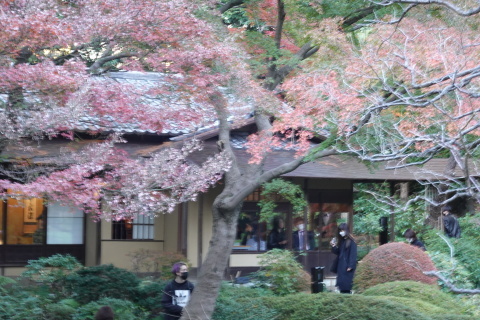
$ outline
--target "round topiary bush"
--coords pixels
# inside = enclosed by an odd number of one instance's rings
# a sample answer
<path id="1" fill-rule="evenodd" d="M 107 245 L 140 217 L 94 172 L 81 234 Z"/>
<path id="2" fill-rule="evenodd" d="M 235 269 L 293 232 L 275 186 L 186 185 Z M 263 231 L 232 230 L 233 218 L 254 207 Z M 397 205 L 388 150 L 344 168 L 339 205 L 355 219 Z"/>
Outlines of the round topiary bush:
<path id="1" fill-rule="evenodd" d="M 395 281 L 406 281 L 410 280 L 432 285 L 436 285 L 436 278 L 424 275 L 422 271 L 431 271 L 436 269 L 429 256 L 423 251 L 417 247 L 404 243 L 395 242 L 383 245 L 371 251 L 358 265 L 354 280 L 354 289 L 359 292 L 363 291 L 378 284 Z"/>

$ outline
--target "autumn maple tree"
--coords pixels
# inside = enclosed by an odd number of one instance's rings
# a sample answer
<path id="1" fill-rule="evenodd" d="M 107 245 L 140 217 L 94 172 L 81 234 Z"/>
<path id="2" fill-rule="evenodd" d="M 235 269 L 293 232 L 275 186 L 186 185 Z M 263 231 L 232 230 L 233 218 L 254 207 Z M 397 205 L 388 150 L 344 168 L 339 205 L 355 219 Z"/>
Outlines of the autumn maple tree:
<path id="1" fill-rule="evenodd" d="M 213 227 L 209 250 L 199 274 L 196 289 L 183 318 L 210 319 L 234 240 L 237 220 L 245 197 L 266 182 L 317 158 L 335 154 L 348 154 L 369 162 L 394 161 L 393 167 L 421 164 L 445 151 L 463 171 L 466 179 L 459 180 L 446 171 L 447 180 L 443 179 L 441 191 L 448 194 L 455 188 L 475 198 L 478 194 L 478 181 L 468 173 L 468 160 L 478 154 L 478 114 L 479 36 L 475 30 L 478 18 L 474 1 L 300 1 L 290 0 L 240 1 L 152 0 L 3 0 L 0 7 L 0 139 L 3 147 L 24 138 L 39 139 L 61 135 L 72 138 L 76 123 L 88 118 L 108 127 L 109 119 L 136 124 L 140 128 L 162 132 L 174 123 L 191 131 L 218 122 L 218 138 L 223 146 L 221 151 L 199 168 L 186 163 L 188 153 L 201 147 L 194 141 L 175 151 L 164 152 L 147 159 L 131 159 L 114 147 L 122 139 L 114 136 L 111 141 L 84 149 L 80 154 L 66 154 L 61 164 L 44 169 L 43 176 L 22 182 L 4 181 L 2 187 L 21 191 L 28 196 L 44 194 L 56 200 L 82 207 L 102 218 L 120 218 L 141 213 L 152 214 L 169 212 L 180 202 L 194 200 L 196 195 L 223 177 L 223 189 L 213 202 Z M 253 114 L 258 132 L 249 137 L 248 145 L 252 158 L 248 166 L 239 165 L 230 143 L 231 122 L 248 113 Z M 154 88 L 139 88 L 111 81 L 101 75 L 111 70 L 154 72 L 163 77 Z M 293 160 L 267 172 L 263 166 L 270 150 L 281 145 L 297 151 Z M 222 26 L 220 13 L 239 8 L 238 25 Z M 171 108 L 154 108 L 143 96 L 153 97 Z M 97 205 L 100 198 L 104 199 L 112 210 L 106 213 Z M 232 103 L 225 93 L 229 89 L 239 99 Z M 312 149 L 311 138 L 327 139 Z"/>
<path id="2" fill-rule="evenodd" d="M 0 137 L 2 149 L 8 145 L 22 143 L 24 137 L 37 140 L 59 136 L 73 138 L 77 123 L 84 121 L 100 128 L 112 128 L 112 122 L 134 124 L 139 128 L 157 132 L 168 131 L 172 125 L 190 130 L 211 124 L 217 115 L 214 107 L 197 110 L 193 104 L 209 104 L 209 99 L 219 94 L 217 87 L 229 80 L 234 80 L 228 72 L 215 72 L 215 68 L 232 67 L 235 61 L 227 57 L 235 55 L 235 48 L 219 42 L 214 29 L 191 12 L 199 9 L 194 1 L 75 1 L 33 0 L 29 1 L 2 1 L 0 8 L 0 62 L 1 128 Z M 215 183 L 230 166 L 230 160 L 223 154 L 219 154 L 200 167 L 185 164 L 187 155 L 201 147 L 195 142 L 179 151 L 145 160 L 129 159 L 114 146 L 123 141 L 115 136 L 112 141 L 83 150 L 81 154 L 66 154 L 52 166 L 45 167 L 28 176 L 15 174 L 8 167 L 1 172 L 13 181 L 4 183 L 5 190 L 23 188 L 25 195 L 46 194 L 52 199 L 87 208 L 90 212 L 103 216 L 97 199 L 110 199 L 111 206 L 121 203 L 120 207 L 112 211 L 113 218 L 121 218 L 143 212 L 169 212 L 179 203 L 194 199 L 197 193 Z M 156 71 L 164 74 L 160 85 L 145 89 L 100 78 L 108 70 L 143 71 Z M 152 106 L 152 100 L 176 107 L 167 109 Z M 136 184 L 124 175 L 127 171 L 138 178 Z M 32 182 L 32 187 L 17 185 L 11 182 Z M 56 172 L 34 181 L 38 174 Z M 72 164 L 67 170 L 57 171 L 66 164 Z M 142 97 L 147 95 L 152 98 L 148 103 Z M 50 179 L 48 191 L 46 181 L 41 179 Z M 209 2 L 198 3 L 205 6 Z M 154 181 L 163 181 L 161 185 Z"/>

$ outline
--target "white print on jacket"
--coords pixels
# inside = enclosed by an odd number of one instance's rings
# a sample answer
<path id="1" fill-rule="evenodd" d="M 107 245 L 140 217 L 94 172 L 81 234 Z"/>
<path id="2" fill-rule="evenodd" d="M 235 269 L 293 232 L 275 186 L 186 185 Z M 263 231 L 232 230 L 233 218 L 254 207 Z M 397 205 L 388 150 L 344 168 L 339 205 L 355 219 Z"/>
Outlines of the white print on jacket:
<path id="1" fill-rule="evenodd" d="M 188 290 L 175 290 L 175 296 L 173 299 L 173 304 L 183 307 L 185 307 L 187 304 L 189 300 L 190 296 L 190 291 Z"/>

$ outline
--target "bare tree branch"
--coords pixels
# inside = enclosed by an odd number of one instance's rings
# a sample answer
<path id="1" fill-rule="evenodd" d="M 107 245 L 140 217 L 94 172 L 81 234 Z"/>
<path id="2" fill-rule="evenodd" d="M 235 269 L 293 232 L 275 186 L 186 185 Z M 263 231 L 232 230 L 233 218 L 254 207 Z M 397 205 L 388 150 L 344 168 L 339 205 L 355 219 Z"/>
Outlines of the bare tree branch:
<path id="1" fill-rule="evenodd" d="M 389 6 L 393 4 L 402 4 L 425 5 L 431 5 L 436 4 L 447 8 L 452 11 L 461 16 L 471 16 L 480 13 L 480 5 L 469 9 L 464 9 L 456 5 L 453 1 L 441 0 L 394 0 L 374 1 L 372 0 L 371 2 L 377 5 L 385 6 Z"/>
<path id="2" fill-rule="evenodd" d="M 445 286 L 449 288 L 450 292 L 464 294 L 480 294 L 480 289 L 466 289 L 458 288 L 451 283 L 447 278 L 443 276 L 440 272 L 436 271 L 424 271 L 423 273 L 426 275 L 433 276 L 437 278 L 443 282 Z"/>

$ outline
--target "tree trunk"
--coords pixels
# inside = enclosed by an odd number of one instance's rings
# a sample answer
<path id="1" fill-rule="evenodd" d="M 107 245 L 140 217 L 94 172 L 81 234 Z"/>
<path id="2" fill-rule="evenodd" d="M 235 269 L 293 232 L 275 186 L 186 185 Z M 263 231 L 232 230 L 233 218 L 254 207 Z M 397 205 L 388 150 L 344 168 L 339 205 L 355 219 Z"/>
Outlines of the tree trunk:
<path id="1" fill-rule="evenodd" d="M 216 301 L 228 262 L 235 238 L 237 222 L 243 202 L 238 203 L 232 208 L 224 209 L 219 199 L 224 199 L 227 197 L 222 195 L 230 193 L 225 188 L 221 195 L 215 201 L 213 209 L 213 229 L 208 251 L 201 268 L 193 295 L 180 320 L 192 319 L 197 320 L 210 320 L 214 310 Z"/>
<path id="2" fill-rule="evenodd" d="M 264 183 L 284 173 L 292 171 L 304 162 L 301 158 L 293 159 L 290 163 L 282 165 L 267 172 L 263 172 L 263 164 L 250 165 L 246 168 L 241 169 L 238 165 L 230 144 L 230 128 L 225 100 L 221 94 L 214 94 L 209 97 L 217 111 L 220 123 L 219 128 L 219 140 L 223 142 L 225 150 L 231 155 L 233 163 L 232 168 L 225 175 L 225 187 L 221 194 L 215 199 L 213 207 L 213 221 L 212 236 L 207 254 L 200 270 L 194 293 L 180 320 L 210 320 L 214 310 L 216 301 L 232 249 L 236 234 L 237 221 L 243 204 L 243 199 Z M 279 69 L 275 68 L 270 68 L 268 77 L 273 83 L 265 82 L 269 85 L 263 85 L 269 90 L 273 91 L 294 68 L 293 65 L 286 65 Z M 296 62 L 306 59 L 318 51 L 319 47 L 306 43 L 295 55 Z M 269 116 L 257 111 L 255 118 L 258 132 L 267 132 L 271 125 Z M 279 6 L 276 37 L 278 47 L 281 39 L 281 31 L 285 17 L 283 1 L 279 0 Z M 243 3 L 243 1 L 231 0 L 221 10 L 227 10 L 232 6 Z M 333 154 L 333 150 L 324 150 L 324 157 Z"/>

